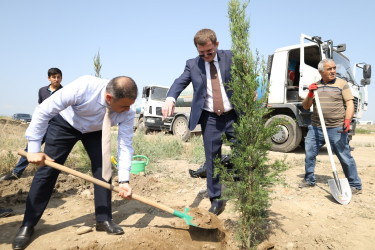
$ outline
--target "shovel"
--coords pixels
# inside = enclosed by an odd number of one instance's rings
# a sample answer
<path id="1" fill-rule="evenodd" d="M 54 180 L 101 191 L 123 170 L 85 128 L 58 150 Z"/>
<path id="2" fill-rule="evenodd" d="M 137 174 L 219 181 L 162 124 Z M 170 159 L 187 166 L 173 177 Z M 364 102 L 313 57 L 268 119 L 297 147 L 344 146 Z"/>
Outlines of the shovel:
<path id="1" fill-rule="evenodd" d="M 352 195 L 351 189 L 349 184 L 347 178 L 345 178 L 339 179 L 338 176 L 330 144 L 323 116 L 319 99 L 318 91 L 314 91 L 315 96 L 315 100 L 323 133 L 327 148 L 332 168 L 333 175 L 334 179 L 329 179 L 328 182 L 331 192 L 336 201 L 343 205 L 345 205 L 349 203 L 351 199 Z"/>
<path id="2" fill-rule="evenodd" d="M 208 229 L 216 229 L 219 223 L 219 219 L 214 215 L 210 213 L 205 211 L 201 211 L 196 208 L 191 209 L 189 212 L 189 208 L 185 208 L 184 213 L 173 209 L 167 206 L 153 201 L 133 193 L 131 197 L 136 200 L 143 203 L 154 207 L 176 216 L 184 220 L 187 225 Z M 119 193 L 121 189 L 110 184 L 90 176 L 69 168 L 62 165 L 49 160 L 45 160 L 45 165 L 67 173 L 83 179 L 97 185 L 102 187 Z M 27 152 L 21 150 L 17 153 L 22 156 L 27 157 Z M 195 216 L 196 218 L 188 214 L 189 213 Z"/>

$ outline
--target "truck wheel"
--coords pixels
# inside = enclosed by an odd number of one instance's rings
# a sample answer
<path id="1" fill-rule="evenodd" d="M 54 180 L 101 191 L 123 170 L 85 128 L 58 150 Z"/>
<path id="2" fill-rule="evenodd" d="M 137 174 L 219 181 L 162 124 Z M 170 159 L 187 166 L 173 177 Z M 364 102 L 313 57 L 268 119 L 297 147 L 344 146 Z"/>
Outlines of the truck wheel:
<path id="1" fill-rule="evenodd" d="M 186 142 L 190 137 L 191 133 L 188 127 L 188 122 L 186 118 L 182 116 L 178 117 L 177 117 L 173 123 L 172 130 L 173 134 L 181 138 L 182 141 Z"/>
<path id="2" fill-rule="evenodd" d="M 302 138 L 302 131 L 295 120 L 291 117 L 287 115 L 277 115 L 267 120 L 265 126 L 269 125 L 273 120 L 278 119 L 285 119 L 285 124 L 278 125 L 279 131 L 271 137 L 272 146 L 271 149 L 273 151 L 283 152 L 285 153 L 293 151 L 297 147 L 298 147 L 301 142 Z"/>

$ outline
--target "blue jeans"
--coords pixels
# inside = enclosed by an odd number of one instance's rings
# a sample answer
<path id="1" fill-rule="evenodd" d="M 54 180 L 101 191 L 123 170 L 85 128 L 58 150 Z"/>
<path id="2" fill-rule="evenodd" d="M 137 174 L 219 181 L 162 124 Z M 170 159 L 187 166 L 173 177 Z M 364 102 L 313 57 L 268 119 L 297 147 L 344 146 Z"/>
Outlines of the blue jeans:
<path id="1" fill-rule="evenodd" d="M 352 157 L 350 149 L 348 142 L 348 133 L 338 133 L 339 130 L 342 130 L 342 127 L 337 127 L 333 128 L 327 128 L 327 132 L 330 142 L 332 150 L 335 153 L 339 160 L 343 169 L 345 176 L 348 179 L 349 185 L 358 189 L 362 189 L 361 179 L 359 177 L 357 171 L 357 167 L 353 157 Z M 308 133 L 305 139 L 305 180 L 311 184 L 315 184 L 315 179 L 314 172 L 316 161 L 316 157 L 318 154 L 320 149 L 325 143 L 324 136 L 321 128 L 310 125 L 308 127 Z"/>

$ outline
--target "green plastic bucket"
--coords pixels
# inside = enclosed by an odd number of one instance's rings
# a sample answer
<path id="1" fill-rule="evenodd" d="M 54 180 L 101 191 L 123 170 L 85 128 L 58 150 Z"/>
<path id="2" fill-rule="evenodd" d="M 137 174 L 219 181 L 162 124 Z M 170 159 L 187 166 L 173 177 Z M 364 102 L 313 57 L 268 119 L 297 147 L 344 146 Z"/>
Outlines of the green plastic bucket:
<path id="1" fill-rule="evenodd" d="M 130 173 L 135 174 L 137 174 L 141 172 L 145 172 L 145 166 L 147 166 L 149 162 L 149 160 L 146 156 L 140 155 L 136 155 L 132 157 L 134 158 L 132 159 L 137 158 L 143 158 L 147 161 L 141 160 L 132 160 L 131 165 L 131 169 Z"/>

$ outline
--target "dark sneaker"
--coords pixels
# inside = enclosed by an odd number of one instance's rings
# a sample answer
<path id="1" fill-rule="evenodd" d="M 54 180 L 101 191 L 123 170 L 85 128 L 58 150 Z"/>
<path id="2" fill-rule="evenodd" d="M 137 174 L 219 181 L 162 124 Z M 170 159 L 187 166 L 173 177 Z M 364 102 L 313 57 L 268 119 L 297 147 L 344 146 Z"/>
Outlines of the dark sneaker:
<path id="1" fill-rule="evenodd" d="M 299 183 L 298 187 L 300 188 L 313 187 L 316 185 L 314 184 L 313 184 L 305 180 L 303 180 Z"/>
<path id="2" fill-rule="evenodd" d="M 362 189 L 358 189 L 354 187 L 351 187 L 352 195 L 355 195 L 362 194 Z"/>
<path id="3" fill-rule="evenodd" d="M 0 207 L 0 218 L 6 217 L 14 215 L 14 213 L 12 209 L 1 209 Z"/>
<path id="4" fill-rule="evenodd" d="M 0 177 L 0 181 L 5 180 L 16 180 L 20 178 L 20 177 L 21 176 L 16 174 L 12 172 L 10 173 L 9 173 Z"/>

